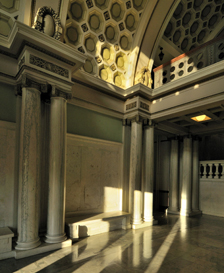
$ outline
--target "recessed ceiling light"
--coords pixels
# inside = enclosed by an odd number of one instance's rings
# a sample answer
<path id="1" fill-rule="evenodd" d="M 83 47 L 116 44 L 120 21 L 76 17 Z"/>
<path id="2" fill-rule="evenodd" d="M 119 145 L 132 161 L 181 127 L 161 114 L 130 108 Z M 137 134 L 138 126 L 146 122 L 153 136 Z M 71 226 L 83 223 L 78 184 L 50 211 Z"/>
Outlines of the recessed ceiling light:
<path id="1" fill-rule="evenodd" d="M 198 116 L 190 118 L 195 121 L 200 122 L 208 120 L 212 119 L 211 118 L 205 115 L 200 115 Z"/>

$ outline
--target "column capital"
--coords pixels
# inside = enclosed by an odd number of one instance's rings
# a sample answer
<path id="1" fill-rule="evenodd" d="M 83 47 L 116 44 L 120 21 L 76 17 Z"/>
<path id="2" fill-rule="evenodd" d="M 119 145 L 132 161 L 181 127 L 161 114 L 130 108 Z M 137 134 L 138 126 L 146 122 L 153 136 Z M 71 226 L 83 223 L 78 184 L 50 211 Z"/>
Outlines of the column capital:
<path id="1" fill-rule="evenodd" d="M 123 126 L 131 126 L 131 120 L 126 118 L 127 119 L 123 119 L 122 122 Z"/>
<path id="2" fill-rule="evenodd" d="M 138 123 L 143 123 L 144 119 L 142 116 L 137 114 L 137 115 L 134 116 L 130 118 L 131 123 L 135 122 Z"/>
<path id="3" fill-rule="evenodd" d="M 20 79 L 17 85 L 16 91 L 16 95 L 22 95 L 22 88 L 33 88 L 37 90 L 42 93 L 47 93 L 48 91 L 48 85 L 46 81 L 42 81 L 38 79 L 36 79 L 29 75 L 25 74 L 23 74 Z"/>
<path id="4" fill-rule="evenodd" d="M 66 99 L 64 100 L 72 99 L 72 92 L 70 91 L 65 90 L 57 86 L 52 86 L 51 91 L 51 97 L 60 97 Z"/>
<path id="5" fill-rule="evenodd" d="M 156 122 L 152 120 L 147 118 L 144 118 L 143 123 L 144 128 L 154 128 L 158 125 L 155 123 Z"/>
<path id="6" fill-rule="evenodd" d="M 175 136 L 173 137 L 168 137 L 168 140 L 172 141 L 173 140 L 179 140 L 177 141 L 182 140 L 182 137 L 180 136 Z"/>

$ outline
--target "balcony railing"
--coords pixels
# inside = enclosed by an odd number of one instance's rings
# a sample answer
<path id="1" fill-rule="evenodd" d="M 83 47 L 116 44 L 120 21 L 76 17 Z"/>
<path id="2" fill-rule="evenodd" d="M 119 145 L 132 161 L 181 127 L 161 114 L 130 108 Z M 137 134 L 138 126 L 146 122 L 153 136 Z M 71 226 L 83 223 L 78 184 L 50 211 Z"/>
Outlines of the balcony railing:
<path id="1" fill-rule="evenodd" d="M 224 181 L 224 160 L 214 160 L 212 161 L 200 161 L 200 178 L 203 179 L 211 181 L 211 180 L 216 181 Z"/>
<path id="2" fill-rule="evenodd" d="M 224 37 L 219 37 L 212 40 L 188 52 L 183 54 L 160 66 L 154 69 L 154 88 L 157 88 L 169 82 L 172 82 L 197 71 L 203 68 L 218 62 L 224 59 Z"/>

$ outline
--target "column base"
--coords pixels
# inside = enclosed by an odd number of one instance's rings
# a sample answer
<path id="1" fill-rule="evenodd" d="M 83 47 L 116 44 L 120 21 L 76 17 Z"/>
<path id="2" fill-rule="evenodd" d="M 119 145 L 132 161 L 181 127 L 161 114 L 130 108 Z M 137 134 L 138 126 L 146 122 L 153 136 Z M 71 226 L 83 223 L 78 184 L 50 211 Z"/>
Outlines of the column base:
<path id="1" fill-rule="evenodd" d="M 143 222 L 140 224 L 133 224 L 131 225 L 132 229 L 138 229 L 151 226 L 156 225 L 158 224 L 158 220 L 152 220 L 154 221 L 147 222 Z"/>
<path id="2" fill-rule="evenodd" d="M 188 216 L 189 217 L 199 215 L 203 213 L 199 210 L 195 211 L 180 211 L 180 215 L 183 216 Z"/>
<path id="3" fill-rule="evenodd" d="M 16 250 L 27 250 L 32 249 L 38 247 L 41 243 L 40 239 L 38 237 L 38 239 L 32 242 L 21 242 L 17 241 L 17 245 L 15 247 Z"/>
<path id="4" fill-rule="evenodd" d="M 202 211 L 200 210 L 194 210 L 192 211 L 194 215 L 201 215 L 202 213 Z"/>
<path id="5" fill-rule="evenodd" d="M 168 214 L 174 214 L 179 215 L 180 214 L 180 210 L 175 208 L 168 208 L 167 211 Z"/>
<path id="6" fill-rule="evenodd" d="M 151 217 L 144 217 L 143 220 L 145 222 L 153 222 L 154 219 L 152 215 Z"/>
<path id="7" fill-rule="evenodd" d="M 14 250 L 13 252 L 15 259 L 19 259 L 36 255 L 43 253 L 50 252 L 48 251 L 53 251 L 55 250 L 69 247 L 68 250 L 68 252 L 71 251 L 72 241 L 73 240 L 69 239 L 61 243 L 50 244 L 44 243 L 46 242 L 41 242 L 41 245 L 34 249 L 25 251 Z"/>
<path id="8" fill-rule="evenodd" d="M 65 233 L 62 235 L 56 236 L 46 235 L 46 237 L 45 242 L 48 243 L 60 243 L 68 239 L 67 238 L 65 235 Z"/>

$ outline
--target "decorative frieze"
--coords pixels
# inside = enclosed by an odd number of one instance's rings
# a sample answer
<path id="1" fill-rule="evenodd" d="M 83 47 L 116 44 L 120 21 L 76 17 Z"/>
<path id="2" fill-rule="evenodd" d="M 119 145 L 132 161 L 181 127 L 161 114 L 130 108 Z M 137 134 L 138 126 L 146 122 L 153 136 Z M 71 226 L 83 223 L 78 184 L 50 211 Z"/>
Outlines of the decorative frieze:
<path id="1" fill-rule="evenodd" d="M 66 69 L 54 64 L 43 59 L 38 57 L 31 54 L 30 57 L 30 64 L 37 66 L 49 71 L 61 76 L 66 77 L 64 78 L 69 78 L 69 71 Z"/>
<path id="2" fill-rule="evenodd" d="M 129 110 L 137 107 L 137 102 L 136 101 L 132 103 L 126 105 L 126 110 Z"/>
<path id="3" fill-rule="evenodd" d="M 148 111 L 149 111 L 149 105 L 141 101 L 140 104 L 140 108 L 144 109 Z"/>
<path id="4" fill-rule="evenodd" d="M 23 56 L 23 57 L 19 63 L 18 67 L 19 65 L 19 71 L 24 64 L 25 62 L 25 56 Z"/>
<path id="5" fill-rule="evenodd" d="M 139 96 L 135 96 L 132 98 L 127 100 L 124 105 L 125 118 L 131 120 L 136 120 L 136 116 L 141 117 L 141 121 L 143 121 L 143 125 L 145 126 L 149 125 L 149 121 L 151 121 L 150 108 L 150 106 L 151 102 Z"/>

